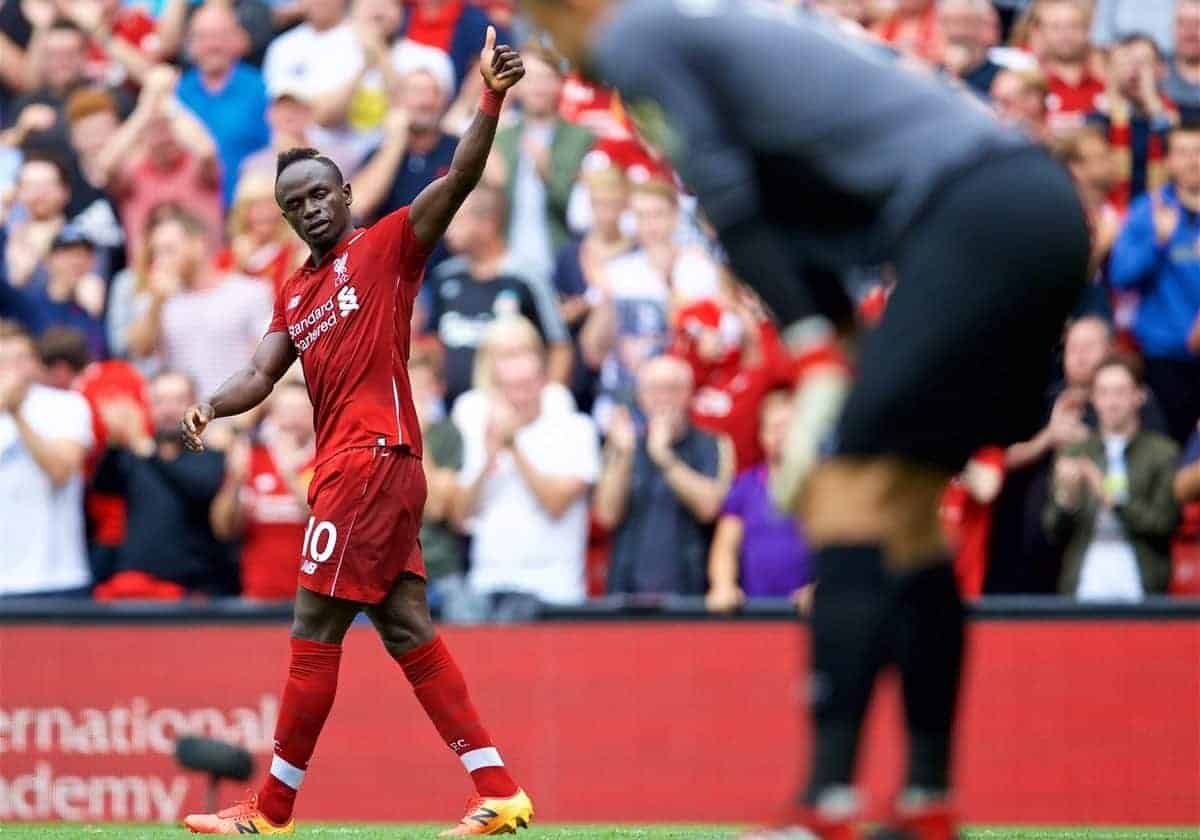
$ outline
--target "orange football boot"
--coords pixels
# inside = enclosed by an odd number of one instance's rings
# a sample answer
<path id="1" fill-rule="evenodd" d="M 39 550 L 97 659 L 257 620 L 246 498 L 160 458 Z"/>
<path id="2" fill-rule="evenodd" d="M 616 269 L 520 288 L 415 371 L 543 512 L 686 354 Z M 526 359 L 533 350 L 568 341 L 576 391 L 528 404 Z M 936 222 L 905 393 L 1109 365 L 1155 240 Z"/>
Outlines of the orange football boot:
<path id="1" fill-rule="evenodd" d="M 473 797 L 468 802 L 467 812 L 458 825 L 438 835 L 442 837 L 515 834 L 519 828 L 527 828 L 531 822 L 534 814 L 532 802 L 523 790 L 519 789 L 513 796 L 505 798 L 485 797 Z"/>
<path id="2" fill-rule="evenodd" d="M 294 819 L 281 826 L 273 823 L 262 814 L 257 805 L 257 795 L 250 797 L 214 814 L 193 814 L 186 817 L 183 824 L 192 832 L 199 834 L 230 835 L 244 835 L 248 834 L 267 835 L 293 834 L 295 830 L 295 823 Z"/>

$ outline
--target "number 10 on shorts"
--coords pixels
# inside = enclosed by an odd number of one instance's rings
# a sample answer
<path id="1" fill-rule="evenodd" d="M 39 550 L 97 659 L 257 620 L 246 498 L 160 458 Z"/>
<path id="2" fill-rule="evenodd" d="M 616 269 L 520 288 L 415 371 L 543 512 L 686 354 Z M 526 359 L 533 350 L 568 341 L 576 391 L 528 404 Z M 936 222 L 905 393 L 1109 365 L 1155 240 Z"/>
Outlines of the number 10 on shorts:
<path id="1" fill-rule="evenodd" d="M 326 562 L 331 556 L 335 548 L 337 539 L 337 528 L 331 521 L 317 521 L 315 517 L 310 516 L 307 526 L 302 547 L 301 556 L 303 561 L 302 572 L 306 574 L 313 574 L 317 568 L 317 564 Z"/>

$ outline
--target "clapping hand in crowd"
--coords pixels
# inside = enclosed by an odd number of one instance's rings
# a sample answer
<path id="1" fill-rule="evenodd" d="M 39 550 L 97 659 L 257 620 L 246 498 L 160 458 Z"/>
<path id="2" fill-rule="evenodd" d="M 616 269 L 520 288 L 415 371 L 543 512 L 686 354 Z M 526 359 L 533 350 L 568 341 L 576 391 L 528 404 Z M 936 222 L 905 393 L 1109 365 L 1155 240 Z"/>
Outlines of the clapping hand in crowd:
<path id="1" fill-rule="evenodd" d="M 1179 226 L 1181 215 L 1178 207 L 1166 203 L 1163 199 L 1161 192 L 1151 192 L 1152 217 L 1156 241 L 1159 245 L 1164 245 L 1170 242 Z"/>
<path id="2" fill-rule="evenodd" d="M 35 103 L 26 106 L 21 110 L 13 127 L 4 136 L 4 145 L 19 146 L 31 135 L 49 131 L 54 128 L 57 121 L 57 114 L 52 106 L 42 103 Z"/>
<path id="3" fill-rule="evenodd" d="M 1158 86 L 1157 72 L 1155 66 L 1150 64 L 1142 64 L 1138 72 L 1137 103 L 1144 113 L 1154 116 L 1161 116 L 1165 110 L 1162 98 L 1159 93 Z"/>
<path id="4" fill-rule="evenodd" d="M 495 460 L 500 452 L 512 446 L 516 433 L 519 428 L 518 419 L 512 408 L 503 399 L 495 398 L 490 405 L 485 433 L 485 445 L 488 456 L 489 464 L 495 465 Z"/>
<path id="5" fill-rule="evenodd" d="M 93 38 L 102 42 L 110 33 L 110 28 L 104 12 L 104 5 L 98 0 L 70 0 L 64 5 L 62 10 L 65 16 Z"/>
<path id="6" fill-rule="evenodd" d="M 1094 497 L 1107 507 L 1112 507 L 1114 499 L 1104 486 L 1104 477 L 1096 463 L 1086 456 L 1068 456 L 1062 455 L 1055 461 L 1054 478 L 1056 499 L 1061 507 L 1072 510 L 1080 508 L 1087 494 Z"/>
<path id="7" fill-rule="evenodd" d="M 225 483 L 230 486 L 239 486 L 244 482 L 249 470 L 251 444 L 248 436 L 243 434 L 235 437 L 225 453 Z"/>
<path id="8" fill-rule="evenodd" d="M 390 51 L 386 35 L 376 27 L 368 20 L 354 20 L 353 25 L 354 32 L 362 49 L 365 63 L 369 67 L 380 67 L 390 62 Z"/>
<path id="9" fill-rule="evenodd" d="M 164 255 L 154 259 L 148 270 L 147 279 L 147 288 L 151 295 L 161 300 L 166 300 L 178 293 L 182 286 L 182 261 L 177 255 Z"/>
<path id="10" fill-rule="evenodd" d="M 286 479 L 294 479 L 299 476 L 302 471 L 312 458 L 312 448 L 300 440 L 291 432 L 279 429 L 275 429 L 270 436 L 269 447 L 276 466 Z"/>
<path id="11" fill-rule="evenodd" d="M 671 462 L 674 457 L 673 446 L 683 429 L 685 418 L 679 413 L 673 410 L 665 410 L 649 416 L 647 430 L 647 452 L 653 462 L 664 470 Z"/>
<path id="12" fill-rule="evenodd" d="M 623 406 L 619 406 L 613 411 L 608 428 L 607 439 L 607 445 L 619 455 L 628 456 L 635 450 L 637 439 L 637 434 L 633 419 L 629 410 Z"/>
<path id="13" fill-rule="evenodd" d="M 29 387 L 29 383 L 15 371 L 11 370 L 0 371 L 0 413 L 15 414 L 23 403 Z"/>
<path id="14" fill-rule="evenodd" d="M 1087 403 L 1087 394 L 1080 389 L 1067 387 L 1054 402 L 1048 427 L 1051 439 L 1051 445 L 1056 448 L 1082 443 L 1088 437 L 1089 431 L 1083 420 L 1083 413 Z"/>
<path id="15" fill-rule="evenodd" d="M 100 403 L 99 412 L 107 437 L 111 445 L 128 449 L 142 457 L 147 457 L 155 451 L 153 441 L 146 429 L 143 412 L 134 401 L 126 398 L 116 398 Z"/>

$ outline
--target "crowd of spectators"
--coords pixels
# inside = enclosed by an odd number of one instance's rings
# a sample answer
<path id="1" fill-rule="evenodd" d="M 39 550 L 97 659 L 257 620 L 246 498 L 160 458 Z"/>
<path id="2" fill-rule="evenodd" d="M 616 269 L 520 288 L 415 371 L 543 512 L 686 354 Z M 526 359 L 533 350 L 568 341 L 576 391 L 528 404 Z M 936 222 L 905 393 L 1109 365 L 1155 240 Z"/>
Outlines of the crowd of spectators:
<path id="1" fill-rule="evenodd" d="M 352 186 L 360 225 L 404 206 L 446 169 L 481 88 L 473 64 L 488 24 L 522 47 L 527 75 L 507 102 L 488 169 L 433 255 L 413 318 L 412 385 L 423 432 L 429 493 L 421 535 L 433 602 L 449 620 L 519 619 L 605 593 L 649 604 L 670 596 L 699 596 L 716 613 L 764 596 L 806 603 L 814 584 L 804 533 L 771 503 L 767 488 L 784 440 L 796 364 L 758 300 L 730 275 L 701 215 L 662 157 L 642 142 L 616 95 L 571 73 L 525 25 L 510 0 L 0 0 L 0 597 L 181 598 L 232 595 L 266 601 L 290 599 L 309 516 L 306 497 L 314 466 L 311 406 L 297 366 L 260 410 L 214 426 L 208 452 L 183 452 L 176 425 L 189 402 L 206 395 L 247 358 L 266 326 L 277 289 L 308 255 L 274 205 L 275 154 L 296 145 L 316 146 L 339 164 Z M 1022 444 L 982 448 L 947 489 L 943 513 L 966 593 L 1058 593 L 1094 600 L 1136 600 L 1150 593 L 1200 591 L 1200 0 L 797 0 L 855 36 L 891 44 L 898 73 L 925 73 L 1042 143 L 1071 170 L 1093 230 L 1093 277 L 1065 333 L 1042 429 Z M 891 271 L 882 265 L 851 277 L 865 329 L 885 306 Z"/>

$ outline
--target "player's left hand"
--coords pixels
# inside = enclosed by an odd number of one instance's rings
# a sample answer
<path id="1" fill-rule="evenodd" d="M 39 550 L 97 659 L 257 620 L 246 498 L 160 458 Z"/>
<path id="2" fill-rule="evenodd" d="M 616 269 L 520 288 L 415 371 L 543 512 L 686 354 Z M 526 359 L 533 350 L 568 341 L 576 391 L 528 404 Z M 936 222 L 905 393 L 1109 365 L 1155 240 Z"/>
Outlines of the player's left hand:
<path id="1" fill-rule="evenodd" d="M 480 54 L 480 72 L 488 88 L 497 93 L 503 93 L 516 84 L 526 73 L 519 53 L 509 45 L 495 45 L 496 33 L 494 26 L 489 26 L 486 33 L 485 44 Z"/>

